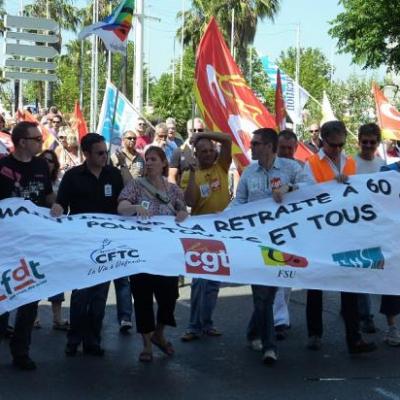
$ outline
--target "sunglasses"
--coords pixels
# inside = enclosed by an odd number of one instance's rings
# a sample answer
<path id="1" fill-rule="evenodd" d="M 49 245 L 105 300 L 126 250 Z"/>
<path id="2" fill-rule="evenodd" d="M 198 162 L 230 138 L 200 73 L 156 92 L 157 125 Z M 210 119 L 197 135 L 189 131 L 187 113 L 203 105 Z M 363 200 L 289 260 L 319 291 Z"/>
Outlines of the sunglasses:
<path id="1" fill-rule="evenodd" d="M 331 143 L 325 140 L 325 142 L 329 147 L 334 148 L 343 148 L 345 145 L 344 141 L 343 143 Z"/>
<path id="2" fill-rule="evenodd" d="M 364 145 L 370 145 L 375 146 L 378 142 L 374 140 L 361 140 L 361 144 Z"/>
<path id="3" fill-rule="evenodd" d="M 23 139 L 36 141 L 36 142 L 40 143 L 43 142 L 43 137 L 41 136 L 37 136 L 35 137 L 24 137 Z"/>
<path id="4" fill-rule="evenodd" d="M 190 129 L 190 132 L 197 133 L 202 133 L 204 132 L 204 128 L 199 128 L 197 129 Z"/>
<path id="5" fill-rule="evenodd" d="M 318 133 L 319 131 L 319 129 L 315 130 L 309 130 L 310 133 Z"/>
<path id="6" fill-rule="evenodd" d="M 132 141 L 136 141 L 138 139 L 135 137 L 125 137 L 126 140 Z"/>
<path id="7" fill-rule="evenodd" d="M 108 152 L 106 150 L 104 151 L 99 151 L 93 153 L 99 156 L 107 155 Z"/>
<path id="8" fill-rule="evenodd" d="M 252 141 L 251 140 L 250 145 L 251 147 L 255 147 L 263 144 L 262 142 Z"/>

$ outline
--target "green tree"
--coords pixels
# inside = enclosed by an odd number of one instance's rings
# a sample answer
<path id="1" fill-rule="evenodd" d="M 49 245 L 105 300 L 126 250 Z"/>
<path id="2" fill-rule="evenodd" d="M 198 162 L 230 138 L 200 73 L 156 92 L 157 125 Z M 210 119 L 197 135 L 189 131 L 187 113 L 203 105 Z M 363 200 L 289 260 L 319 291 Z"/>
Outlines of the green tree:
<path id="1" fill-rule="evenodd" d="M 258 21 L 266 18 L 273 20 L 279 9 L 280 0 L 212 0 L 208 1 L 200 0 L 192 0 L 192 8 L 185 12 L 184 43 L 191 45 L 194 51 L 196 50 L 205 27 L 213 15 L 216 19 L 219 26 L 228 43 L 230 42 L 230 35 L 232 23 L 231 16 L 232 9 L 235 9 L 234 36 L 234 46 L 237 50 L 237 58 L 240 65 L 244 68 L 247 63 L 247 47 L 253 43 L 257 27 Z M 179 29 L 176 36 L 181 37 L 181 30 Z M 178 13 L 178 18 L 182 18 L 181 13 Z"/>
<path id="2" fill-rule="evenodd" d="M 361 65 L 365 68 L 376 68 L 384 64 L 397 71 L 400 71 L 400 29 L 399 25 L 400 15 L 400 9 L 398 1 L 376 0 L 340 0 L 339 3 L 343 6 L 344 11 L 331 21 L 332 27 L 329 31 L 330 35 L 338 40 L 338 47 L 341 53 L 351 53 L 353 62 Z"/>
<path id="3" fill-rule="evenodd" d="M 4 29 L 4 17 L 6 14 L 6 12 L 4 6 L 4 0 L 0 0 L 0 34 L 3 35 Z"/>
<path id="4" fill-rule="evenodd" d="M 323 90 L 329 86 L 331 69 L 332 68 L 325 55 L 317 48 L 309 48 L 300 48 L 300 74 L 299 81 L 301 86 L 305 89 L 313 96 L 318 99 L 322 99 Z M 296 63 L 296 50 L 293 46 L 281 53 L 277 61 L 278 66 L 288 75 L 293 78 L 295 77 Z"/>

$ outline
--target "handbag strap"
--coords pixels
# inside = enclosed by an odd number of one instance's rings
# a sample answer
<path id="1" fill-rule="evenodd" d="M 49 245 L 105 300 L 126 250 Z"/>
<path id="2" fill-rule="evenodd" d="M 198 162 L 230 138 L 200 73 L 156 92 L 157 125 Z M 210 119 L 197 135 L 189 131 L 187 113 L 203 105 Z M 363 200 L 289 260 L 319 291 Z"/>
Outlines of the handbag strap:
<path id="1" fill-rule="evenodd" d="M 164 204 L 172 211 L 173 211 L 174 215 L 176 214 L 176 210 L 174 208 L 171 203 L 171 200 L 169 196 L 161 192 L 156 188 L 145 178 L 138 178 L 138 181 L 141 186 L 154 198 L 160 201 Z"/>

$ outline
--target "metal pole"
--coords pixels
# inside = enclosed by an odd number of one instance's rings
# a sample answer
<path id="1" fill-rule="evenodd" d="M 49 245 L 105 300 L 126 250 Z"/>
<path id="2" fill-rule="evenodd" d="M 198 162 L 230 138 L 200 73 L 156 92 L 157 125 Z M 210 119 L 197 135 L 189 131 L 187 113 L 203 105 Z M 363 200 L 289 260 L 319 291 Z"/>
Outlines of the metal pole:
<path id="1" fill-rule="evenodd" d="M 111 81 L 112 77 L 112 54 L 109 50 L 107 56 L 107 81 Z M 109 7 L 109 11 L 111 15 L 112 12 L 112 3 L 110 2 Z"/>
<path id="2" fill-rule="evenodd" d="M 91 51 L 91 78 L 90 111 L 90 131 L 93 132 L 95 124 L 94 119 L 94 100 L 95 94 L 94 96 L 95 80 L 95 75 L 94 71 L 95 67 L 95 53 L 96 39 L 95 41 L 96 36 L 92 34 L 91 40 L 92 44 Z M 96 17 L 96 10 L 95 12 L 96 4 L 96 0 L 93 0 L 92 21 L 93 25 L 96 21 L 95 19 Z"/>
<path id="3" fill-rule="evenodd" d="M 232 7 L 231 25 L 231 37 L 230 50 L 233 57 L 234 57 L 234 33 L 235 15 L 235 9 L 233 8 Z"/>
<path id="4" fill-rule="evenodd" d="M 300 24 L 297 25 L 296 44 L 296 59 L 295 80 L 296 84 L 295 93 L 295 113 L 297 120 L 298 121 L 294 121 L 294 130 L 297 134 L 298 129 L 297 126 L 299 122 L 300 116 L 300 92 L 299 88 L 300 82 L 299 84 L 300 76 Z"/>
<path id="5" fill-rule="evenodd" d="M 182 16 L 181 35 L 181 50 L 180 69 L 180 80 L 184 79 L 183 78 L 183 67 L 184 47 L 184 35 L 185 15 L 185 0 L 182 0 Z"/>
<path id="6" fill-rule="evenodd" d="M 143 107 L 143 20 L 144 0 L 137 0 L 136 5 L 136 20 L 135 43 L 135 57 L 134 80 L 134 96 L 133 103 L 140 112 L 141 114 Z"/>
<path id="7" fill-rule="evenodd" d="M 18 109 L 22 109 L 23 107 L 23 80 L 19 80 L 18 88 Z M 24 7 L 23 0 L 21 0 L 20 3 L 20 15 L 23 16 L 23 9 Z M 20 68 L 20 72 L 22 72 L 22 68 Z M 16 42 L 19 43 L 19 41 Z M 22 59 L 22 57 L 19 58 Z"/>
<path id="8" fill-rule="evenodd" d="M 95 39 L 95 72 L 94 70 L 95 77 L 94 98 L 94 127 L 93 131 L 97 130 L 96 129 L 97 122 L 98 106 L 98 37 L 94 35 Z M 98 21 L 99 13 L 99 4 L 98 0 L 96 0 L 96 4 L 95 13 L 96 22 Z"/>
<path id="9" fill-rule="evenodd" d="M 150 21 L 149 23 L 148 35 L 147 42 L 147 71 L 146 90 L 146 110 L 148 110 L 149 106 L 149 98 L 150 78 L 150 58 L 151 60 L 150 53 Z"/>
<path id="10" fill-rule="evenodd" d="M 249 81 L 251 87 L 252 85 L 253 66 L 252 60 L 253 54 L 253 47 L 250 47 L 249 54 L 250 61 L 249 62 Z"/>
<path id="11" fill-rule="evenodd" d="M 83 108 L 83 88 L 84 82 L 83 75 L 84 67 L 83 69 L 84 61 L 84 42 L 85 41 L 81 40 L 80 47 L 80 67 L 79 71 L 80 75 L 79 86 L 79 101 L 81 109 Z"/>
<path id="12" fill-rule="evenodd" d="M 44 97 L 44 107 L 47 108 L 48 108 L 49 104 L 49 82 L 47 81 L 45 81 L 45 87 L 44 92 L 45 90 Z M 50 18 L 49 1 L 50 0 L 46 0 L 46 18 L 48 19 Z M 49 34 L 49 30 L 45 33 Z M 47 75 L 48 71 L 46 68 L 46 73 Z M 46 62 L 48 62 L 48 60 L 46 57 Z M 47 46 L 48 46 L 47 42 L 46 45 Z"/>

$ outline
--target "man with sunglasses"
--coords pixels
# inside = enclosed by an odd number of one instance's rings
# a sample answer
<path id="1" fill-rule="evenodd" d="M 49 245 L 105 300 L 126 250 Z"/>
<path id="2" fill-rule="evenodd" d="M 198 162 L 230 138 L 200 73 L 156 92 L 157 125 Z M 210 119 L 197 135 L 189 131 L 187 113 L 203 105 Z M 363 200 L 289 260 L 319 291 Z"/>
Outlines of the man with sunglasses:
<path id="1" fill-rule="evenodd" d="M 83 164 L 72 168 L 66 172 L 61 182 L 57 196 L 57 203 L 61 205 L 59 215 L 69 210 L 69 214 L 90 213 L 117 214 L 117 199 L 123 187 L 123 180 L 120 172 L 116 167 L 107 165 L 108 152 L 104 137 L 95 133 L 89 133 L 81 139 L 81 149 L 86 159 Z M 109 286 L 109 281 L 89 288 L 74 290 L 71 295 L 70 314 L 70 329 L 67 335 L 67 344 L 65 350 L 66 356 L 75 356 L 79 346 L 82 342 L 84 354 L 95 356 L 103 356 L 104 351 L 101 345 L 101 331 Z"/>
<path id="2" fill-rule="evenodd" d="M 122 146 L 121 150 L 117 151 L 111 156 L 111 160 L 113 165 L 120 169 L 123 179 L 125 186 L 131 179 L 140 177 L 143 175 L 144 165 L 144 160 L 142 156 L 137 152 L 136 147 L 137 136 L 135 132 L 128 130 L 123 133 L 122 138 Z"/>
<path id="3" fill-rule="evenodd" d="M 50 207 L 54 202 L 54 196 L 48 168 L 46 161 L 36 156 L 42 149 L 43 139 L 36 123 L 30 122 L 20 122 L 14 127 L 11 137 L 15 149 L 13 153 L 0 160 L 0 200 L 12 197 L 19 197 L 31 201 L 40 207 Z M 29 351 L 32 329 L 37 313 L 38 301 L 18 307 L 14 332 L 10 345 L 14 366 L 23 370 L 32 370 L 36 368 L 34 361 L 29 356 Z M 0 317 L 0 339 L 4 336 L 8 320 L 8 312 Z"/>
<path id="4" fill-rule="evenodd" d="M 339 183 L 346 183 L 349 176 L 356 173 L 356 163 L 354 159 L 345 155 L 343 150 L 346 142 L 347 131 L 345 125 L 342 121 L 328 121 L 321 128 L 322 148 L 315 154 L 310 157 L 304 169 L 316 183 L 326 182 L 335 180 Z M 348 350 L 350 354 L 354 354 L 370 352 L 376 350 L 376 345 L 371 342 L 365 342 L 362 338 L 360 331 L 360 320 L 358 312 L 358 295 L 354 293 L 341 292 L 342 315 L 345 323 L 346 339 Z M 321 339 L 323 331 L 322 313 L 323 309 L 322 290 L 307 290 L 307 297 L 306 312 L 308 335 L 308 342 L 307 347 L 311 350 L 319 350 L 321 347 Z"/>
<path id="5" fill-rule="evenodd" d="M 309 131 L 310 135 L 310 140 L 304 143 L 313 153 L 317 153 L 321 147 L 322 146 L 322 142 L 320 138 L 320 128 L 319 124 L 315 123 L 311 124 L 308 131 Z"/>
<path id="6" fill-rule="evenodd" d="M 202 119 L 197 117 L 187 121 L 187 138 L 181 146 L 174 150 L 171 158 L 168 178 L 170 182 L 174 183 L 179 184 L 182 175 L 184 171 L 189 171 L 190 167 L 194 162 L 193 147 L 192 141 L 191 139 L 194 133 L 200 133 L 200 134 L 205 132 L 205 125 Z"/>
<path id="7" fill-rule="evenodd" d="M 146 133 L 146 122 L 143 118 L 139 117 L 136 122 L 136 126 L 135 130 L 136 136 L 136 142 L 135 147 L 138 152 L 142 155 L 143 155 L 145 147 L 151 143 L 151 139 Z"/>

